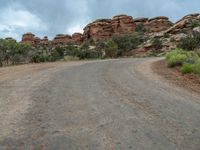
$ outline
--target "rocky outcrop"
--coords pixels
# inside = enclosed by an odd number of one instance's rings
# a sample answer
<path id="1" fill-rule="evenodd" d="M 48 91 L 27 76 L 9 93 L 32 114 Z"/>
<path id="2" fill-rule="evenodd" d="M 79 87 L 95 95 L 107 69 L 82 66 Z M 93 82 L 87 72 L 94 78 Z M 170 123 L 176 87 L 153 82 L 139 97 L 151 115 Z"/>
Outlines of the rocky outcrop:
<path id="1" fill-rule="evenodd" d="M 134 33 L 137 26 L 141 24 L 143 25 L 146 31 L 150 32 L 150 33 L 163 31 L 171 27 L 173 24 L 168 18 L 163 16 L 157 17 L 151 19 L 145 18 L 138 18 L 134 19 L 130 16 L 124 15 L 117 15 L 119 16 L 115 16 L 111 19 L 100 19 L 93 22 L 87 25 L 84 29 L 83 39 L 86 40 L 92 39 L 96 41 L 97 40 L 106 40 L 110 38 L 111 38 L 112 35 L 117 35 L 132 34 Z"/>
<path id="2" fill-rule="evenodd" d="M 92 23 L 91 23 L 84 28 L 84 30 L 83 39 L 86 40 L 92 39 L 96 41 L 99 40 L 107 40 L 111 38 L 113 34 L 114 35 L 130 34 L 134 33 L 135 29 L 135 24 L 132 17 L 131 16 L 123 15 L 117 15 L 119 16 L 114 16 L 113 19 L 101 19 L 97 20 Z"/>
<path id="3" fill-rule="evenodd" d="M 160 17 L 150 18 L 152 19 L 144 18 L 138 18 L 134 19 L 134 21 L 136 25 L 137 26 L 142 24 L 144 28 L 147 31 L 145 32 L 153 33 L 157 33 L 163 31 L 164 31 L 172 26 L 173 24 L 167 17 L 163 16 L 158 16 Z"/>
<path id="4" fill-rule="evenodd" d="M 81 44 L 83 41 L 83 35 L 80 33 L 74 33 L 72 36 L 72 43 L 75 44 Z"/>
<path id="5" fill-rule="evenodd" d="M 186 32 L 190 31 L 194 28 L 199 24 L 200 26 L 200 14 L 191 14 L 189 15 L 188 15 L 184 17 L 173 25 L 173 26 L 166 31 L 164 32 L 167 33 L 174 34 Z"/>
<path id="6" fill-rule="evenodd" d="M 101 40 L 106 40 L 110 38 L 112 36 L 113 32 L 111 24 L 111 19 L 101 19 L 97 20 L 87 25 L 84 29 L 83 39 L 85 40 L 89 40 L 92 39 L 96 41 Z"/>
<path id="7" fill-rule="evenodd" d="M 69 43 L 71 43 L 71 36 L 69 35 L 61 34 L 57 34 L 55 38 L 53 39 L 52 44 L 55 45 L 63 45 Z"/>
<path id="8" fill-rule="evenodd" d="M 170 19 L 164 16 L 158 16 L 160 17 L 156 17 L 148 20 L 149 21 L 145 24 L 145 28 L 146 28 L 148 32 L 160 32 L 166 30 L 172 26 L 174 24 L 170 21 L 168 20 Z"/>
<path id="9" fill-rule="evenodd" d="M 117 15 L 119 16 L 114 16 L 111 21 L 113 32 L 113 34 L 119 35 L 126 34 L 130 34 L 134 33 L 135 29 L 135 24 L 133 18 L 131 16 L 123 15 Z"/>
<path id="10" fill-rule="evenodd" d="M 35 35 L 33 33 L 29 32 L 27 33 L 26 33 L 22 36 L 22 40 L 21 43 L 26 43 L 27 44 L 34 45 L 35 43 Z"/>

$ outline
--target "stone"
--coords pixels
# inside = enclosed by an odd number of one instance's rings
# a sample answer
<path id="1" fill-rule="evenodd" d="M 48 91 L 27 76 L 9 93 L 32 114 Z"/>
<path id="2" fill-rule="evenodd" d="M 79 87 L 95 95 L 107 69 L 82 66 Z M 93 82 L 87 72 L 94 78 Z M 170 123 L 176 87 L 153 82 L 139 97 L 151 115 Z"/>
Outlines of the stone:
<path id="1" fill-rule="evenodd" d="M 200 33 L 200 26 L 196 27 L 192 30 L 198 32 Z"/>

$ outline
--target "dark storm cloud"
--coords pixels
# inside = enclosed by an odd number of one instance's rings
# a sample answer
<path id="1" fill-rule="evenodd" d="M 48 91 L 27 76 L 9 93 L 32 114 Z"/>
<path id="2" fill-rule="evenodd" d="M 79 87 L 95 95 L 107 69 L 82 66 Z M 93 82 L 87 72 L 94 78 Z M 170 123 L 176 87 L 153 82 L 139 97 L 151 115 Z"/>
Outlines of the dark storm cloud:
<path id="1" fill-rule="evenodd" d="M 71 33 L 75 31 L 80 31 L 89 22 L 98 18 L 106 18 L 111 17 L 118 14 L 127 14 L 133 16 L 134 18 L 139 17 L 152 17 L 160 15 L 168 16 L 172 21 L 176 21 L 183 16 L 189 13 L 198 12 L 200 11 L 199 7 L 200 1 L 196 0 L 169 0 L 167 1 L 159 0 L 97 0 L 35 0 L 0 0 L 0 13 L 2 14 L 0 17 L 0 37 L 13 36 L 19 39 L 22 33 L 30 31 L 40 36 L 48 35 L 52 38 L 55 34 L 60 33 Z"/>

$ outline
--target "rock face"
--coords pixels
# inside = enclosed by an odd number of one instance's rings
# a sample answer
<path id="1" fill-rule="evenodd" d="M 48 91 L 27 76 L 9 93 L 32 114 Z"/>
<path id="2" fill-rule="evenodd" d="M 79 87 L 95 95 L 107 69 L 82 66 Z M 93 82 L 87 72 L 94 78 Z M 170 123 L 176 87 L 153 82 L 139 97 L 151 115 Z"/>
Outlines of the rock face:
<path id="1" fill-rule="evenodd" d="M 168 18 L 163 16 L 157 17 L 151 19 L 145 18 L 140 18 L 134 19 L 130 16 L 124 15 L 117 15 L 119 16 L 115 16 L 111 19 L 101 19 L 97 20 L 92 23 L 88 24 L 84 29 L 83 39 L 86 40 L 92 39 L 96 41 L 97 40 L 106 40 L 112 37 L 112 35 L 117 35 L 132 34 L 135 32 L 136 26 L 142 24 L 146 30 L 146 31 L 151 32 L 158 32 L 163 31 L 171 27 L 173 24 Z"/>
<path id="2" fill-rule="evenodd" d="M 175 34 L 180 33 L 191 31 L 194 28 L 199 24 L 200 26 L 200 14 L 191 14 L 189 15 L 188 15 L 184 17 L 173 25 L 172 27 L 168 29 L 165 33 Z"/>
<path id="3" fill-rule="evenodd" d="M 158 16 L 160 17 L 150 18 L 152 19 L 144 18 L 136 18 L 134 21 L 136 25 L 137 26 L 141 24 L 142 24 L 146 31 L 151 33 L 164 31 L 170 28 L 173 24 L 167 17 L 163 16 Z"/>
<path id="4" fill-rule="evenodd" d="M 63 45 L 71 42 L 71 36 L 69 35 L 61 34 L 57 34 L 55 38 L 53 39 L 52 44 L 55 45 Z"/>
<path id="5" fill-rule="evenodd" d="M 36 44 L 35 43 L 35 35 L 30 32 L 26 33 L 22 36 L 22 41 L 20 42 L 25 43 L 32 45 Z"/>
<path id="6" fill-rule="evenodd" d="M 112 36 L 113 32 L 111 24 L 111 20 L 109 19 L 101 19 L 94 21 L 94 22 L 87 25 L 84 29 L 83 39 L 85 40 L 89 40 L 92 39 L 96 41 L 101 40 L 106 40 L 110 38 Z"/>
<path id="7" fill-rule="evenodd" d="M 119 35 L 124 34 L 130 34 L 134 33 L 135 29 L 135 23 L 132 17 L 131 16 L 123 15 L 117 15 L 119 16 L 115 16 L 112 18 L 111 25 L 112 23 L 113 34 Z"/>
<path id="8" fill-rule="evenodd" d="M 83 35 L 80 33 L 74 33 L 72 36 L 72 43 L 75 44 L 81 44 L 83 41 Z"/>
<path id="9" fill-rule="evenodd" d="M 160 32 L 166 30 L 172 26 L 173 24 L 168 18 L 164 16 L 159 16 L 161 17 L 156 17 L 148 20 L 148 21 L 145 26 L 148 32 Z"/>
<path id="10" fill-rule="evenodd" d="M 101 19 L 97 20 L 92 23 L 88 24 L 84 29 L 83 39 L 86 40 L 92 39 L 96 41 L 99 40 L 107 40 L 113 36 L 111 35 L 115 35 L 130 34 L 134 33 L 135 29 L 135 24 L 132 17 L 130 16 L 124 15 L 121 15 L 113 17 L 113 19 Z"/>

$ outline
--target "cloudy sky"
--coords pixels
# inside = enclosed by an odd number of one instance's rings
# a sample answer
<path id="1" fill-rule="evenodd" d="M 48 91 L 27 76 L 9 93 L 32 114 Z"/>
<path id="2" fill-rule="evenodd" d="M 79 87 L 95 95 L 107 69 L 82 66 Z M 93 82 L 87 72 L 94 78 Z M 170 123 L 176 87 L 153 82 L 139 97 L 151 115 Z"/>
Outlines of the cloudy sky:
<path id="1" fill-rule="evenodd" d="M 127 14 L 133 16 L 133 18 L 142 17 L 168 16 L 173 22 L 176 21 L 185 15 L 191 13 L 200 13 L 200 0 L 0 0 L 0 38 L 9 37 L 13 37 L 19 40 L 21 39 L 21 35 L 26 32 L 34 32 L 37 36 L 42 37 L 46 35 L 53 39 L 55 34 L 60 33 L 72 34 L 74 32 L 82 32 L 82 28 L 87 24 L 92 21 L 98 18 L 109 18 L 115 15 L 120 14 Z"/>

